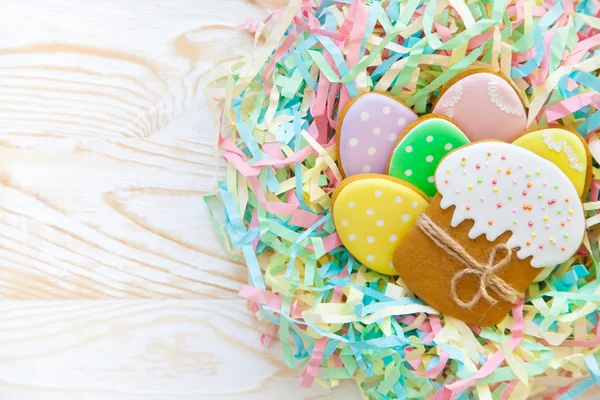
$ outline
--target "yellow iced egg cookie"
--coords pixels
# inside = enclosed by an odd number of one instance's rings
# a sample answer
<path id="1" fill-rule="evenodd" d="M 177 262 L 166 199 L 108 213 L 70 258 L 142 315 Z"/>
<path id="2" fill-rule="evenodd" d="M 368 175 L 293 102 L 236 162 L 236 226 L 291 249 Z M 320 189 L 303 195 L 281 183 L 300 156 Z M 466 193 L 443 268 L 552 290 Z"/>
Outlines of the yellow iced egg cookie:
<path id="1" fill-rule="evenodd" d="M 562 128 L 556 127 L 547 127 L 527 133 L 515 140 L 513 144 L 531 151 L 541 157 L 557 165 L 571 181 L 575 187 L 580 197 L 587 194 L 591 180 L 591 155 L 584 139 L 578 134 Z"/>
<path id="2" fill-rule="evenodd" d="M 342 243 L 355 258 L 364 265 L 382 274 L 396 275 L 392 262 L 394 251 L 402 239 L 410 232 L 418 217 L 428 206 L 428 200 L 422 192 L 410 185 L 398 179 L 386 176 L 370 174 L 360 174 L 344 180 L 334 193 L 332 200 L 333 221 Z"/>

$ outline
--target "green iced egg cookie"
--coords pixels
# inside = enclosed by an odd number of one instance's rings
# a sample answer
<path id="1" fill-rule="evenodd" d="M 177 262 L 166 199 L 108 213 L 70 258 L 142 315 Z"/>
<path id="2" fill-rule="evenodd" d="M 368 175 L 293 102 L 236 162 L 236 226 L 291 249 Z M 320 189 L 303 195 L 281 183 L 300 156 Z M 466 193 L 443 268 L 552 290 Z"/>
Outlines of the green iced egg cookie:
<path id="1" fill-rule="evenodd" d="M 415 186 L 431 197 L 437 192 L 434 180 L 434 174 L 437 167 L 444 156 L 453 150 L 471 142 L 456 125 L 441 116 L 430 115 L 419 120 L 409 127 L 392 152 L 388 169 L 389 175 L 403 180 Z"/>

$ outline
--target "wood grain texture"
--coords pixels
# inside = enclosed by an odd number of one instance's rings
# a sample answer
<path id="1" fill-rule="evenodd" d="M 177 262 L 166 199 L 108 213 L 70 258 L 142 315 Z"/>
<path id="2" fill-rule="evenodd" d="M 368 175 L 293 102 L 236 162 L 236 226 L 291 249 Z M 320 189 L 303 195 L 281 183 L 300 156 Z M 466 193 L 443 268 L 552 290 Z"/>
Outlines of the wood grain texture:
<path id="1" fill-rule="evenodd" d="M 215 61 L 249 53 L 253 38 L 234 27 L 248 17 L 263 18 L 276 1 L 106 1 L 102 2 L 65 0 L 21 2 L 0 0 L 0 231 L 0 347 L 0 400 L 103 400 L 232 398 L 332 398 L 343 392 L 355 399 L 357 391 L 350 385 L 336 393 L 321 389 L 299 390 L 296 384 L 300 371 L 291 371 L 281 362 L 279 348 L 265 349 L 260 346 L 261 324 L 256 322 L 236 294 L 247 273 L 244 265 L 230 261 L 219 246 L 201 197 L 213 189 L 216 168 L 212 123 L 201 89 Z"/>
<path id="2" fill-rule="evenodd" d="M 236 26 L 248 17 L 260 19 L 267 15 L 267 9 L 282 2 L 266 1 L 219 0 L 218 5 L 209 1 L 129 1 L 111 0 L 99 2 L 88 0 L 34 1 L 2 0 L 0 22 L 0 133 L 88 137 L 148 137 L 185 112 L 203 103 L 203 79 L 217 61 L 249 53 L 253 37 L 236 31 Z"/>
<path id="3" fill-rule="evenodd" d="M 286 0 L 103 0 L 0 0 L 0 233 L 0 400 L 100 400 L 275 399 L 360 398 L 351 382 L 330 393 L 317 385 L 308 391 L 297 387 L 298 371 L 291 371 L 282 363 L 278 344 L 264 350 L 258 341 L 263 328 L 246 309 L 246 304 L 235 295 L 247 273 L 243 264 L 230 261 L 218 244 L 201 197 L 213 190 L 215 171 L 213 123 L 204 101 L 203 85 L 217 60 L 234 59 L 250 52 L 253 38 L 235 27 L 248 18 L 263 19 L 272 8 L 286 5 Z"/>
<path id="4" fill-rule="evenodd" d="M 106 301 L 30 302 L 8 301 L 0 303 L 0 398 L 4 400 L 114 400 L 261 399 L 280 399 L 284 393 L 286 399 L 313 399 L 358 398 L 358 390 L 351 385 L 345 385 L 332 392 L 316 386 L 308 390 L 295 387 L 298 371 L 289 370 L 279 358 L 277 349 L 262 349 L 257 339 L 261 332 L 241 299 L 232 300 L 164 301 Z"/>
<path id="5" fill-rule="evenodd" d="M 214 182 L 216 170 L 212 146 L 199 140 L 187 139 L 54 139 L 26 137 L 0 140 L 0 296 L 7 298 L 34 299 L 115 298 L 205 298 L 233 297 L 246 276 L 245 265 L 235 263 L 225 256 L 212 231 L 213 227 L 202 196 L 210 192 Z"/>

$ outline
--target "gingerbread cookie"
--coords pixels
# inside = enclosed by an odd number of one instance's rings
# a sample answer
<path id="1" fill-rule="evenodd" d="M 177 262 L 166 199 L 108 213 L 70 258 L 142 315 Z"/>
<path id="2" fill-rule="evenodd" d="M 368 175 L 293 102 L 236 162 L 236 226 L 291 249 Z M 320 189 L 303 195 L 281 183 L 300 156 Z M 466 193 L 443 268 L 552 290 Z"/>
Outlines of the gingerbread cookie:
<path id="1" fill-rule="evenodd" d="M 559 167 L 572 182 L 581 197 L 587 194 L 591 183 L 592 175 L 592 167 L 591 155 L 586 142 L 581 135 L 561 127 L 548 127 L 532 131 L 525 134 L 514 141 L 513 144 L 525 148 L 550 161 Z"/>
<path id="2" fill-rule="evenodd" d="M 395 248 L 412 228 L 419 215 L 428 207 L 427 197 L 417 189 L 397 179 L 381 175 L 367 174 L 361 174 L 344 180 L 341 185 L 336 188 L 332 198 L 332 206 L 333 220 L 338 234 L 343 244 L 356 259 L 367 267 L 383 274 L 397 274 L 391 262 Z"/>
<path id="3" fill-rule="evenodd" d="M 492 325 L 501 321 L 542 268 L 556 265 L 569 259 L 580 247 L 585 230 L 585 219 L 578 191 L 569 178 L 558 166 L 530 151 L 515 145 L 493 141 L 485 141 L 464 147 L 451 153 L 439 164 L 435 177 L 438 193 L 429 207 L 394 253 L 394 264 L 400 276 L 411 290 L 433 307 L 444 313 L 476 325 Z"/>
<path id="4" fill-rule="evenodd" d="M 372 173 L 385 174 L 390 154 L 399 136 L 409 124 L 417 119 L 417 115 L 409 108 L 390 96 L 373 92 L 361 95 L 348 104 L 340 116 L 338 126 L 338 146 L 340 167 L 345 176 L 350 176 L 362 173 Z"/>
<path id="5" fill-rule="evenodd" d="M 449 152 L 469 143 L 468 139 L 454 123 L 442 116 L 428 115 L 417 120 L 407 128 L 392 152 L 387 171 L 389 175 L 403 180 L 415 186 L 431 197 L 437 192 L 434 182 L 434 173 L 438 164 L 442 159 Z"/>
<path id="6" fill-rule="evenodd" d="M 527 116 L 524 106 L 515 90 L 508 81 L 498 74 L 482 70 L 476 70 L 460 74 L 444 88 L 434 104 L 433 112 L 446 116 L 454 121 L 471 141 L 477 141 L 487 139 L 492 139 L 510 142 L 525 131 L 527 123 Z"/>

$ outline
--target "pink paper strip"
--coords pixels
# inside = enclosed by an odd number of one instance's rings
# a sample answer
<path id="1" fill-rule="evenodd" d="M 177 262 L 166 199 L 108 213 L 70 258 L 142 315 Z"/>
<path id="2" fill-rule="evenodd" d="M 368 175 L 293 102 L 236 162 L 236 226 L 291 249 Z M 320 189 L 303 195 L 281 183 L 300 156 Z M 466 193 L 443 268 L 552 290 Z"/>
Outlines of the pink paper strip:
<path id="1" fill-rule="evenodd" d="M 519 381 L 520 380 L 516 379 L 510 382 L 501 393 L 500 398 L 502 400 L 510 399 L 510 395 L 516 386 L 518 385 Z"/>
<path id="2" fill-rule="evenodd" d="M 342 245 L 341 239 L 339 237 L 336 231 L 334 233 L 326 237 L 322 240 L 324 248 L 325 251 L 328 252 Z"/>
<path id="3" fill-rule="evenodd" d="M 346 22 L 351 21 L 352 27 L 347 38 L 345 50 L 346 52 L 346 61 L 348 69 L 352 69 L 359 61 L 361 44 L 365 34 L 365 30 L 369 14 L 369 10 L 365 5 L 363 0 L 357 0 L 352 3 Z M 339 104 L 339 110 L 343 110 L 350 99 L 349 93 L 347 91 L 344 86 L 341 94 Z"/>
<path id="4" fill-rule="evenodd" d="M 567 86 L 566 86 L 568 90 L 573 91 L 578 87 L 578 83 L 572 79 L 570 78 L 568 78 L 567 81 Z"/>
<path id="5" fill-rule="evenodd" d="M 295 192 L 295 188 L 294 188 L 285 192 L 285 195 L 288 202 L 290 204 L 298 205 L 299 203 L 298 199 L 296 196 Z"/>
<path id="6" fill-rule="evenodd" d="M 445 368 L 447 363 L 449 359 L 449 355 L 444 351 L 440 349 L 439 356 L 439 361 L 437 365 L 425 373 L 421 374 L 416 373 L 417 375 L 431 379 L 436 378 L 439 374 Z M 432 331 L 427 337 L 423 339 L 423 344 L 429 344 L 442 329 L 441 323 L 439 317 L 431 314 L 428 318 Z M 421 328 L 424 326 L 422 324 Z"/>
<path id="7" fill-rule="evenodd" d="M 283 299 L 281 296 L 247 285 L 243 285 L 238 294 L 240 296 L 247 299 L 272 308 L 277 310 L 281 310 Z M 290 316 L 295 319 L 302 318 L 302 312 L 305 310 L 299 306 L 294 301 L 291 306 L 291 311 Z"/>
<path id="8" fill-rule="evenodd" d="M 446 367 L 446 363 L 447 363 L 449 359 L 449 355 L 445 351 L 441 350 L 439 354 L 439 362 L 435 366 L 425 373 L 421 374 L 417 372 L 414 372 L 416 375 L 427 378 L 432 379 L 436 378 L 442 371 Z"/>
<path id="9" fill-rule="evenodd" d="M 273 159 L 276 160 L 282 160 L 284 159 L 284 155 L 281 151 L 281 147 L 280 143 L 276 142 L 264 142 L 261 149 Z"/>
<path id="10" fill-rule="evenodd" d="M 268 323 L 267 326 L 267 332 L 261 334 L 260 339 L 261 345 L 269 349 L 277 335 L 278 327 L 277 325 L 272 323 Z"/>
<path id="11" fill-rule="evenodd" d="M 249 16 L 244 22 L 236 26 L 236 29 L 239 31 L 247 30 L 250 33 L 255 33 L 258 27 L 258 24 L 254 23 L 252 17 Z"/>
<path id="12" fill-rule="evenodd" d="M 594 202 L 599 200 L 598 199 L 600 190 L 600 180 L 593 180 L 591 186 L 591 188 L 590 201 Z"/>
<path id="13" fill-rule="evenodd" d="M 600 34 L 597 34 L 586 39 L 579 41 L 561 64 L 562 65 L 571 65 L 575 64 L 580 61 L 589 50 L 596 46 L 600 45 Z"/>
<path id="14" fill-rule="evenodd" d="M 453 398 L 454 398 L 454 393 L 449 390 L 445 387 L 442 387 L 442 389 L 437 391 L 430 399 L 431 400 L 449 400 Z"/>
<path id="15" fill-rule="evenodd" d="M 219 141 L 219 148 L 223 149 L 236 154 L 242 157 L 246 157 L 245 156 L 241 150 L 228 138 L 221 138 Z M 246 160 L 246 158 L 243 159 Z"/>
<path id="16" fill-rule="evenodd" d="M 223 158 L 233 165 L 243 176 L 247 177 L 254 176 L 258 176 L 260 172 L 260 168 L 254 168 L 248 165 L 243 159 L 243 158 L 236 154 L 231 152 L 226 152 L 223 154 Z"/>
<path id="17" fill-rule="evenodd" d="M 541 61 L 540 68 L 537 74 L 531 74 L 531 84 L 536 85 L 540 85 L 544 83 L 547 79 L 550 66 L 550 57 L 551 53 L 549 49 L 550 49 L 551 43 L 555 33 L 558 28 L 563 26 L 564 22 L 558 21 L 549 31 L 544 34 L 544 53 Z"/>
<path id="18" fill-rule="evenodd" d="M 491 38 L 493 34 L 493 30 L 488 30 L 488 32 L 484 33 L 483 33 L 472 38 L 469 42 L 468 46 L 468 50 L 471 50 L 475 48 L 481 47 L 485 42 Z"/>
<path id="19" fill-rule="evenodd" d="M 418 369 L 422 362 L 422 358 L 420 357 L 415 357 L 407 361 L 415 371 Z M 406 347 L 404 351 L 405 351 L 406 356 L 410 355 L 413 351 L 414 349 L 410 347 Z"/>
<path id="20" fill-rule="evenodd" d="M 327 100 L 329 91 L 331 84 L 322 72 L 320 72 L 317 90 L 313 93 L 310 104 L 311 113 L 314 118 L 314 122 L 317 133 L 316 140 L 320 143 L 326 141 L 329 133 L 329 126 L 326 114 Z"/>
<path id="21" fill-rule="evenodd" d="M 574 383 L 557 389 L 555 394 L 550 398 L 553 400 L 555 400 L 559 398 L 565 393 L 569 391 L 575 382 Z"/>
<path id="22" fill-rule="evenodd" d="M 318 221 L 323 218 L 323 216 L 317 215 L 301 209 L 297 209 L 292 215 L 290 222 L 293 225 L 300 226 L 298 227 L 308 228 L 314 224 Z"/>
<path id="23" fill-rule="evenodd" d="M 272 86 L 269 81 L 269 78 L 272 74 L 275 68 L 276 63 L 287 53 L 289 49 L 294 43 L 296 39 L 298 33 L 302 32 L 302 28 L 298 29 L 296 27 L 292 27 L 289 31 L 287 38 L 281 43 L 275 52 L 276 53 L 272 56 L 263 73 L 263 80 L 265 89 L 265 93 L 270 93 Z"/>
<path id="24" fill-rule="evenodd" d="M 332 355 L 335 367 L 339 368 L 343 368 L 344 366 L 344 365 L 338 353 L 334 352 Z"/>
<path id="25" fill-rule="evenodd" d="M 530 49 L 523 53 L 513 53 L 512 62 L 512 66 L 517 66 L 521 63 L 523 63 L 527 61 L 532 58 L 535 53 L 535 49 Z"/>
<path id="26" fill-rule="evenodd" d="M 252 176 L 247 178 L 259 202 L 268 212 L 275 214 L 291 215 L 298 208 L 297 204 L 280 203 L 272 202 L 267 202 L 266 199 L 265 194 L 258 181 L 258 177 Z"/>
<path id="27" fill-rule="evenodd" d="M 517 16 L 517 22 L 521 23 L 523 21 L 523 17 L 522 13 L 523 7 L 522 3 L 516 5 L 512 5 L 507 8 L 508 13 L 511 18 Z M 532 8 L 532 15 L 535 17 L 542 17 L 547 12 L 548 8 L 546 7 L 534 5 Z"/>
<path id="28" fill-rule="evenodd" d="M 434 22 L 433 25 L 435 29 L 439 34 L 442 42 L 444 43 L 448 41 L 452 38 L 452 34 L 448 28 L 441 24 L 437 22 Z"/>
<path id="29" fill-rule="evenodd" d="M 302 387 L 308 388 L 312 386 L 317 375 L 324 353 L 325 348 L 328 341 L 327 337 L 323 337 L 316 340 L 313 349 L 310 361 L 309 361 L 304 372 L 298 381 L 298 385 Z"/>
<path id="30" fill-rule="evenodd" d="M 329 125 L 333 129 L 337 129 L 337 118 L 334 116 L 339 109 L 341 109 L 336 102 L 338 95 L 342 96 L 344 91 L 347 92 L 346 87 L 339 83 L 332 83 L 329 89 L 327 96 L 327 103 L 326 114 L 328 119 Z M 331 67 L 337 71 L 337 65 L 333 62 L 333 58 L 329 53 L 325 53 L 324 57 L 328 62 Z M 327 140 L 324 138 L 320 138 L 324 141 Z"/>
<path id="31" fill-rule="evenodd" d="M 306 146 L 297 152 L 286 158 L 281 160 L 271 159 L 271 158 L 259 161 L 251 166 L 254 167 L 272 166 L 275 168 L 281 168 L 286 166 L 292 164 L 300 163 L 305 160 L 307 156 L 311 154 L 312 150 L 311 146 Z"/>
<path id="32" fill-rule="evenodd" d="M 336 304 L 337 303 L 341 303 L 341 301 L 343 297 L 344 294 L 341 286 L 337 286 L 333 289 L 333 293 L 330 300 L 330 303 Z"/>
<path id="33" fill-rule="evenodd" d="M 489 375 L 493 372 L 504 362 L 505 358 L 503 350 L 498 350 L 493 356 L 489 358 L 485 365 L 476 372 L 473 377 L 458 381 L 445 386 L 454 393 L 459 393 L 463 391 L 474 384 L 479 380 Z M 523 312 L 524 299 L 514 305 L 513 310 L 514 325 L 511 331 L 512 337 L 509 341 L 509 347 L 513 350 L 519 345 L 523 338 L 523 329 L 524 325 Z"/>
<path id="34" fill-rule="evenodd" d="M 251 229 L 255 228 L 259 226 L 259 222 L 257 214 L 257 209 L 255 208 L 252 213 L 252 218 L 249 227 Z M 259 235 L 257 235 L 257 236 L 252 242 L 253 249 L 256 251 L 259 240 Z"/>
<path id="35" fill-rule="evenodd" d="M 561 101 L 547 108 L 546 115 L 549 123 L 553 122 L 587 106 L 592 106 L 598 110 L 600 107 L 600 94 L 593 92 L 585 92 Z"/>

